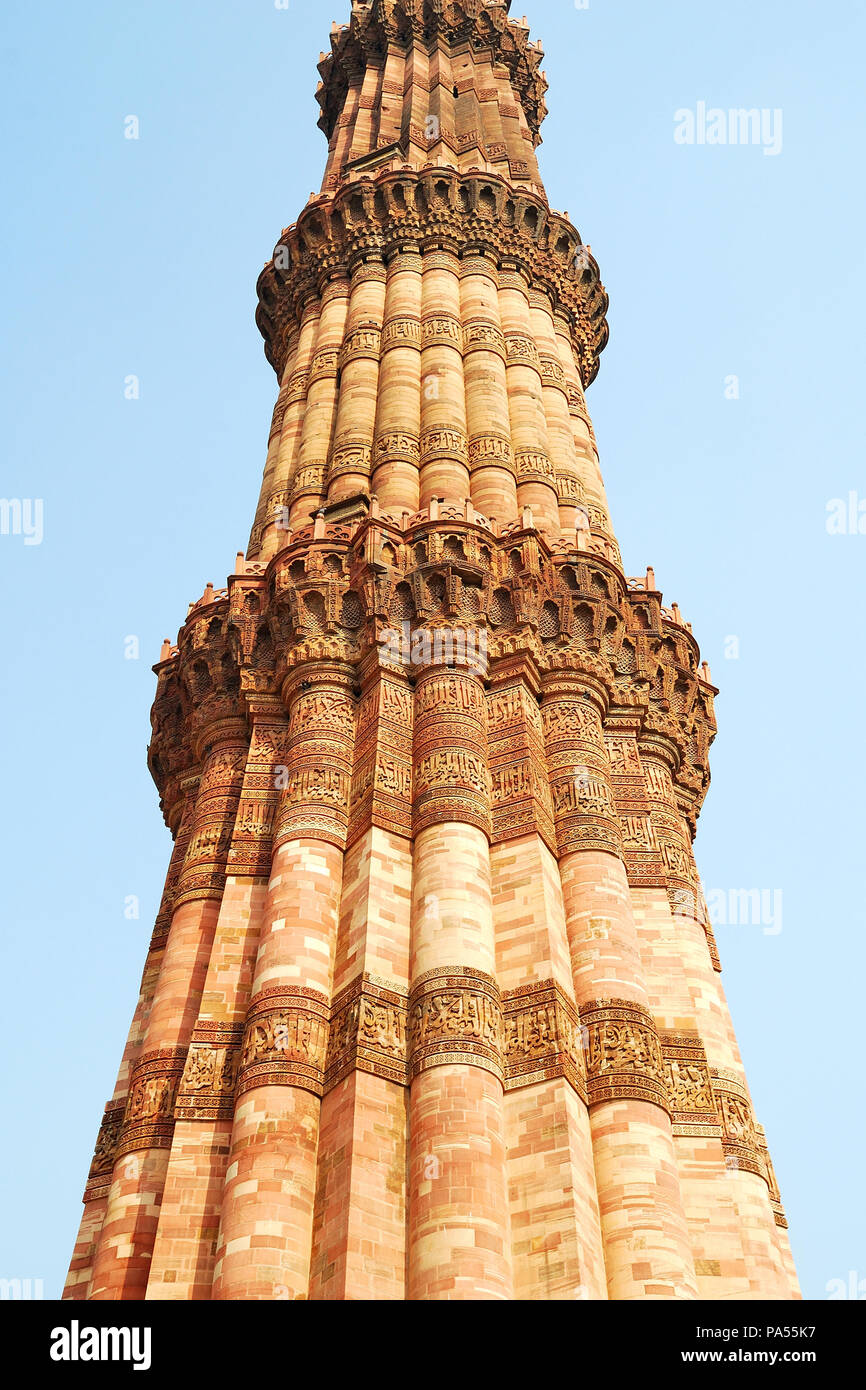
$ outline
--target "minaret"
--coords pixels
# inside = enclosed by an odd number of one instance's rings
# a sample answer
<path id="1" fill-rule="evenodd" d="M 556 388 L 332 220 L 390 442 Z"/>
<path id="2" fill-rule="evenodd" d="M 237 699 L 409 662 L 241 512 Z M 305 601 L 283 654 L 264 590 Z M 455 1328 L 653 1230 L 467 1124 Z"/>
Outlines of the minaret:
<path id="1" fill-rule="evenodd" d="M 150 765 L 175 847 L 118 1083 L 101 1124 L 67 1299 L 791 1299 L 799 1296 L 778 1190 L 735 1040 L 692 848 L 715 728 L 711 676 L 677 607 L 664 606 L 653 573 L 627 577 L 613 531 L 585 398 L 608 334 L 597 263 L 566 217 L 550 209 L 536 162 L 547 89 L 540 46 L 502 0 L 377 0 L 356 4 L 320 62 L 319 123 L 330 143 L 323 186 L 281 238 L 259 280 L 258 322 L 280 386 L 252 537 L 224 589 L 208 586 L 159 660 Z"/>

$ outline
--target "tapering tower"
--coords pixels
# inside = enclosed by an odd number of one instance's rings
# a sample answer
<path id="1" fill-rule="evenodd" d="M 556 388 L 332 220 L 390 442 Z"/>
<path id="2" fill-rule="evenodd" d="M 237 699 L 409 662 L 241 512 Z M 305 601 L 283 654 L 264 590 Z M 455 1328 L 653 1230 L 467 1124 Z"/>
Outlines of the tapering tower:
<path id="1" fill-rule="evenodd" d="M 608 336 L 597 264 L 568 219 L 549 208 L 536 161 L 546 90 L 539 46 L 501 0 L 371 0 L 333 31 L 318 96 L 329 151 L 322 189 L 284 233 L 259 281 L 259 324 L 280 385 L 250 545 L 223 589 L 208 587 L 159 661 L 150 763 L 175 846 L 119 1079 L 100 1130 L 65 1297 L 100 1299 L 791 1299 L 799 1296 L 776 1184 L 731 1025 L 691 844 L 708 780 L 714 691 L 688 624 L 663 602 L 653 577 L 627 578 L 610 520 L 585 394 Z"/>

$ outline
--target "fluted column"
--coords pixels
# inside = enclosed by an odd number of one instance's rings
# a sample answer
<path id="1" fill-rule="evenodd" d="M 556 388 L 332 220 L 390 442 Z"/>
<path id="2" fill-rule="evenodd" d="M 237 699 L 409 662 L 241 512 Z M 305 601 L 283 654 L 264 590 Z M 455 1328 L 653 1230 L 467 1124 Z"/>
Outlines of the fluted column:
<path id="1" fill-rule="evenodd" d="M 198 1017 L 193 1032 L 175 1107 L 176 1121 L 147 1292 L 147 1299 L 210 1299 L 221 1202 L 231 1140 L 235 1090 L 242 1037 L 267 891 L 278 772 L 284 754 L 285 714 L 278 696 L 249 696 L 252 733 L 227 868 L 228 872 Z"/>
<path id="2" fill-rule="evenodd" d="M 278 812 L 272 867 L 243 1043 L 230 1154 L 223 1197 L 213 1290 L 216 1299 L 275 1299 L 308 1296 L 321 1098 L 323 1094 L 355 717 L 351 668 L 324 661 L 301 667 L 286 679 L 284 697 L 289 714 L 286 786 Z"/>
<path id="3" fill-rule="evenodd" d="M 756 1129 L 758 1153 L 767 1177 L 771 1205 L 774 1215 L 776 1230 L 775 1235 L 787 1281 L 788 1295 L 793 1300 L 802 1301 L 803 1297 L 794 1261 L 788 1233 L 788 1224 L 781 1201 L 781 1197 L 763 1126 L 757 1124 Z"/>
<path id="4" fill-rule="evenodd" d="M 544 292 L 530 291 L 530 320 L 534 339 L 538 347 L 544 409 L 559 502 L 559 519 L 563 535 L 573 536 L 577 520 L 579 471 L 568 401 L 565 372 L 561 362 L 550 300 Z"/>
<path id="5" fill-rule="evenodd" d="M 286 502 L 285 480 L 281 488 L 278 483 L 280 446 L 283 426 L 290 397 L 298 358 L 299 338 L 296 334 L 288 347 L 286 363 L 273 413 L 269 435 L 266 460 L 258 504 L 251 533 L 248 551 L 248 556 L 259 553 L 266 538 L 266 533 L 271 526 L 276 526 L 285 519 L 284 507 Z"/>
<path id="6" fill-rule="evenodd" d="M 492 258 L 478 254 L 464 257 L 460 287 L 464 350 L 464 377 L 471 477 L 471 502 L 483 515 L 505 524 L 518 518 L 517 494 L 505 359 L 505 344 L 499 311 L 498 272 Z"/>
<path id="7" fill-rule="evenodd" d="M 408 1298 L 413 1299 L 502 1299 L 512 1297 L 509 1218 L 505 1170 L 501 996 L 496 981 L 488 837 L 489 787 L 486 759 L 485 699 L 482 681 L 470 673 L 446 672 L 433 666 L 422 671 L 416 687 L 414 844 L 409 1022 L 411 1089 L 410 1102 Z"/>
<path id="8" fill-rule="evenodd" d="M 459 260 L 454 250 L 426 249 L 423 257 L 422 308 L 420 483 L 420 505 L 427 508 L 433 497 L 460 502 L 470 496 L 465 396 L 463 374 Z"/>
<path id="9" fill-rule="evenodd" d="M 361 664 L 362 692 L 358 712 L 347 847 L 344 864 L 335 967 L 330 1049 L 321 1117 L 310 1295 L 312 1300 L 396 1300 L 406 1298 L 406 1187 L 408 1112 L 406 1049 L 412 864 L 411 817 L 413 692 L 403 671 L 380 663 L 378 649 L 371 650 Z"/>
<path id="10" fill-rule="evenodd" d="M 92 1299 L 143 1299 L 147 1285 L 173 1133 L 175 1100 L 205 979 L 223 887 L 226 856 L 237 807 L 248 739 L 245 720 L 228 718 L 207 726 L 198 737 L 196 752 L 203 765 L 190 841 L 180 877 L 165 954 L 140 1053 L 130 1079 L 130 1090 L 115 1161 L 105 1220 L 94 1267 L 91 1295 Z"/>
<path id="11" fill-rule="evenodd" d="M 405 55 L 399 49 L 389 47 L 385 62 L 380 102 L 379 125 L 379 144 L 394 144 L 400 139 L 404 97 L 404 75 L 406 63 Z"/>
<path id="12" fill-rule="evenodd" d="M 678 806 L 672 776 L 679 763 L 679 752 L 667 737 L 647 731 L 637 740 L 654 841 L 658 851 L 664 886 L 633 889 L 639 917 L 639 937 L 647 980 L 654 996 L 654 1008 L 667 1030 L 690 1022 L 707 1059 L 692 1070 L 708 1071 L 707 1080 L 718 1127 L 700 1143 L 700 1134 L 683 1134 L 678 1142 L 683 1170 L 688 1175 L 698 1267 L 706 1271 L 700 1279 L 703 1297 L 789 1297 L 788 1277 L 782 1261 L 765 1167 L 759 1153 L 755 1119 L 737 1043 L 700 915 L 701 893 L 687 826 Z M 685 1129 L 695 1129 L 694 1117 L 689 1125 L 687 1108 L 695 1100 L 685 1065 L 679 1064 L 676 1073 Z"/>
<path id="13" fill-rule="evenodd" d="M 63 1300 L 82 1300 L 88 1298 L 93 1272 L 93 1264 L 107 1209 L 115 1158 L 129 1093 L 130 1078 L 141 1050 L 165 952 L 174 899 L 191 832 L 194 803 L 182 797 L 172 811 L 177 830 L 161 902 L 143 971 L 138 1000 L 119 1069 L 112 1099 L 106 1104 L 84 1193 L 84 1210 L 63 1294 Z"/>
<path id="14" fill-rule="evenodd" d="M 291 487 L 296 479 L 310 370 L 315 350 L 321 312 L 321 302 L 316 298 L 307 301 L 302 312 L 296 354 L 288 363 L 275 413 L 267 463 L 249 549 L 250 558 L 260 556 L 267 561 L 286 544 L 287 527 Z M 276 443 L 276 459 L 273 458 L 273 444 Z"/>
<path id="15" fill-rule="evenodd" d="M 419 506 L 419 461 L 421 418 L 421 258 L 416 250 L 394 253 L 388 261 L 384 317 L 382 332 L 372 489 L 385 512 L 417 511 Z"/>
<path id="16" fill-rule="evenodd" d="M 294 528 L 304 524 L 326 495 L 328 459 L 331 451 L 337 410 L 339 355 L 345 332 L 349 300 L 349 281 L 339 273 L 323 287 L 321 299 L 321 313 L 317 328 L 315 348 L 309 371 L 296 471 L 291 480 L 289 495 L 289 523 Z"/>
<path id="17" fill-rule="evenodd" d="M 333 450 L 328 468 L 328 503 L 334 503 L 357 494 L 369 492 L 374 440 L 386 273 L 382 261 L 376 259 L 359 263 L 353 269 L 345 337 L 339 353 L 340 378 Z"/>
<path id="18" fill-rule="evenodd" d="M 401 146 L 407 151 L 409 162 L 418 167 L 428 158 L 428 134 L 427 119 L 430 113 L 430 58 L 424 45 L 414 41 L 408 49 L 404 74 L 404 97 L 401 130 Z"/>
<path id="19" fill-rule="evenodd" d="M 643 978 L 601 723 L 606 701 L 600 686 L 575 671 L 557 671 L 544 678 L 543 714 L 560 856 L 560 868 L 576 998 L 583 1028 L 595 1168 L 610 1299 L 697 1297 L 696 1279 L 679 1187 L 661 1049 Z"/>
<path id="20" fill-rule="evenodd" d="M 559 511 L 555 469 L 552 460 L 545 413 L 540 360 L 532 331 L 529 302 L 529 287 L 523 274 L 504 266 L 500 274 L 500 311 L 506 346 L 507 380 L 511 426 L 517 481 L 517 497 L 520 508 L 531 506 L 535 525 L 555 538 L 560 534 Z"/>
<path id="21" fill-rule="evenodd" d="M 604 1299 L 607 1291 L 581 1039 L 558 866 L 550 787 L 547 777 L 537 669 L 527 654 L 496 660 L 489 675 L 488 728 L 492 794 L 491 866 L 497 971 L 505 1011 L 506 1137 L 515 1298 L 521 1299 Z"/>
<path id="22" fill-rule="evenodd" d="M 573 492 L 573 503 L 584 507 L 593 528 L 613 538 L 614 534 L 601 471 L 594 431 L 589 414 L 569 326 L 561 315 L 554 314 L 558 356 L 565 378 L 569 415 L 575 452 L 577 479 Z M 565 485 L 560 483 L 560 502 L 572 500 L 571 495 L 564 497 Z"/>

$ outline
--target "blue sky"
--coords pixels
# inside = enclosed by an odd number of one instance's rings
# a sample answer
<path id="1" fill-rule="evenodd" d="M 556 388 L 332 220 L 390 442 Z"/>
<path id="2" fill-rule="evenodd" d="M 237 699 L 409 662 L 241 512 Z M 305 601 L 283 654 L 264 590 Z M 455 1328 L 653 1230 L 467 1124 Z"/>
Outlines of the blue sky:
<path id="1" fill-rule="evenodd" d="M 171 848 L 145 764 L 154 662 L 209 579 L 220 585 L 248 540 L 276 389 L 254 322 L 256 274 L 322 177 L 326 142 L 316 127 L 316 59 L 349 1 L 197 0 L 42 5 L 6 0 L 0 21 L 5 205 L 0 270 L 9 325 L 0 366 L 4 426 L 0 497 L 44 500 L 43 544 L 0 534 L 2 779 L 4 1118 L 0 1276 L 42 1278 L 47 1296 L 58 1295 L 77 1229 L 83 1186 L 102 1106 L 110 1096 Z M 864 917 L 862 833 L 864 648 L 861 594 L 866 534 L 828 535 L 827 502 L 853 493 L 866 502 L 862 415 L 864 11 L 849 0 L 733 0 L 718 6 L 636 0 L 517 0 L 545 44 L 550 106 L 540 164 L 552 206 L 568 211 L 598 260 L 611 299 L 611 340 L 589 399 L 627 572 L 654 565 L 658 584 L 692 624 L 720 691 L 712 785 L 696 847 L 707 890 L 781 889 L 783 927 L 718 926 L 725 982 L 758 1114 L 769 1134 L 805 1295 L 824 1299 L 829 1280 L 866 1279 L 863 1204 L 862 990 Z M 706 107 L 781 110 L 782 149 L 676 143 L 674 113 Z M 140 140 L 124 140 L 124 117 L 139 117 Z M 124 380 L 137 375 L 141 399 L 125 400 Z M 140 920 L 123 916 L 128 895 L 140 898 Z M 124 659 L 127 637 L 139 638 L 140 660 Z"/>

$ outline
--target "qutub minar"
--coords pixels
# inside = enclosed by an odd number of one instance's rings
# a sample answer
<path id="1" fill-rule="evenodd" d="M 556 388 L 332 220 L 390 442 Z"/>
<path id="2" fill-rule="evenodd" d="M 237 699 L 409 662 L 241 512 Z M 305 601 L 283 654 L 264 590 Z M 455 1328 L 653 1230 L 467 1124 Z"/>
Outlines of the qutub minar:
<path id="1" fill-rule="evenodd" d="M 102 1120 L 65 1296 L 71 1299 L 791 1299 L 800 1297 L 773 1169 L 734 1038 L 691 844 L 708 782 L 714 691 L 689 626 L 646 577 L 626 578 L 608 511 L 585 395 L 608 335 L 597 264 L 568 219 L 550 209 L 535 160 L 547 89 L 540 48 L 502 0 L 372 0 L 332 31 L 318 95 L 329 152 L 322 190 L 283 235 L 258 284 L 258 320 L 280 387 L 250 546 L 223 590 L 209 585 L 160 659 L 149 763 L 176 843 L 116 1090 Z"/>

